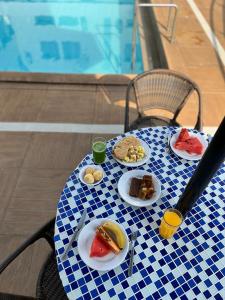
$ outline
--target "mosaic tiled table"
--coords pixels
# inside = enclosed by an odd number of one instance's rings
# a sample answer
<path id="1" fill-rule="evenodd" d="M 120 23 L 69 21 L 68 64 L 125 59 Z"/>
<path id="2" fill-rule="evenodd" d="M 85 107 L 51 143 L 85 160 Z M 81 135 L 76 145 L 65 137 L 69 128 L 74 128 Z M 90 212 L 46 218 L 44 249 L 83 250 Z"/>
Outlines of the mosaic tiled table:
<path id="1" fill-rule="evenodd" d="M 147 208 L 139 208 L 131 207 L 118 196 L 117 184 L 121 175 L 130 169 L 117 163 L 111 155 L 112 147 L 116 143 L 116 138 L 109 141 L 107 147 L 107 160 L 102 166 L 106 174 L 103 182 L 92 188 L 82 185 L 78 178 L 79 170 L 82 166 L 92 163 L 91 155 L 87 155 L 77 168 L 72 173 L 65 186 L 58 204 L 55 232 L 55 241 L 58 269 L 65 290 L 69 299 L 105 299 L 184 299 L 225 299 L 225 165 L 222 166 L 183 223 L 175 236 L 169 240 L 162 239 L 159 235 L 158 229 L 164 210 L 168 207 L 174 206 L 196 167 L 197 163 L 184 160 L 167 151 L 167 142 L 168 130 L 174 132 L 174 128 L 157 127 L 133 132 L 137 137 L 145 140 L 150 147 L 151 157 L 148 163 L 139 168 L 153 173 L 159 178 L 162 184 L 162 196 L 158 202 Z M 136 253 L 134 259 L 134 275 L 129 278 L 127 274 L 129 255 L 121 265 L 112 271 L 102 273 L 87 267 L 80 257 L 77 251 L 77 242 L 73 242 L 73 249 L 69 251 L 67 260 L 62 263 L 60 258 L 71 237 L 85 206 L 88 210 L 88 217 L 85 224 L 96 218 L 104 218 L 108 217 L 116 220 L 123 225 L 129 235 L 132 229 L 138 229 L 139 233 L 135 249 Z"/>

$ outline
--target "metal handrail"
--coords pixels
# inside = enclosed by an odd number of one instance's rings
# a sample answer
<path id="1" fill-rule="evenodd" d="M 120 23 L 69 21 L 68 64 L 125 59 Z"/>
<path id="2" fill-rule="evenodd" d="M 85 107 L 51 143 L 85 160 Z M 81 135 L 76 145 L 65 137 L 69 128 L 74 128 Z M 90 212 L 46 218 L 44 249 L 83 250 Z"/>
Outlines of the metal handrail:
<path id="1" fill-rule="evenodd" d="M 173 1 L 174 0 L 170 0 L 170 3 L 161 4 L 143 3 L 138 3 L 139 0 L 135 0 L 134 9 L 133 25 L 132 42 L 132 56 L 131 69 L 134 70 L 136 58 L 136 41 L 137 23 L 137 19 L 136 21 L 137 15 L 136 8 L 139 7 L 155 7 L 160 8 L 158 7 L 166 8 L 164 7 L 169 8 L 169 12 L 167 26 L 167 32 L 169 35 L 169 39 L 172 44 L 175 40 L 175 29 L 178 7 L 176 4 L 172 3 Z M 174 16 L 172 20 L 172 17 L 172 9 L 174 9 Z"/>
<path id="2" fill-rule="evenodd" d="M 175 38 L 174 37 L 175 28 L 176 20 L 177 15 L 178 7 L 177 5 L 173 3 L 161 4 L 154 4 L 145 3 L 141 4 L 137 4 L 138 7 L 157 7 L 170 8 L 169 13 L 167 29 L 167 33 L 168 31 L 170 34 L 170 42 L 174 42 Z M 173 21 L 171 21 L 172 17 L 171 9 L 174 9 L 174 16 Z"/>

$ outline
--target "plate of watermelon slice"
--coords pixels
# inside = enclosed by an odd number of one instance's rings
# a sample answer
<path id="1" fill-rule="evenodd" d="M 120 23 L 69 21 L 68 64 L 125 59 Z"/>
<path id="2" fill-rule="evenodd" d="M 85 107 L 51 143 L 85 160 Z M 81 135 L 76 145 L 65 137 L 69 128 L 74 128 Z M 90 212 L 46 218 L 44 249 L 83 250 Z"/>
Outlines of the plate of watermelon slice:
<path id="1" fill-rule="evenodd" d="M 100 218 L 92 221 L 85 226 L 80 233 L 78 239 L 78 252 L 82 260 L 91 268 L 100 271 L 108 271 L 113 269 L 120 265 L 124 261 L 129 249 L 129 243 L 127 234 L 124 228 L 120 224 L 113 220 Z"/>
<path id="2" fill-rule="evenodd" d="M 208 143 L 203 136 L 199 133 L 192 133 L 194 132 L 189 133 L 188 129 L 184 128 L 183 128 L 177 132 L 171 137 L 170 142 L 170 146 L 173 152 L 178 156 L 184 159 L 188 160 L 192 160 L 192 161 L 201 159 L 208 145 Z"/>

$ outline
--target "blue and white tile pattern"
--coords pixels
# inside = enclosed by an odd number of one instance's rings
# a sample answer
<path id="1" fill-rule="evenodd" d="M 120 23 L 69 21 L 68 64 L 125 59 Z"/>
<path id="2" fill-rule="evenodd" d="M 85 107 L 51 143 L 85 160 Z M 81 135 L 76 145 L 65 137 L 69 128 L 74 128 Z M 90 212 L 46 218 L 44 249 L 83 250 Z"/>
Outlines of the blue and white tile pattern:
<path id="1" fill-rule="evenodd" d="M 175 205 L 195 169 L 198 162 L 186 161 L 177 157 L 172 153 L 166 151 L 167 144 L 168 128 L 157 127 L 132 132 L 138 137 L 144 140 L 149 144 L 151 151 L 151 157 L 148 163 L 140 168 L 155 173 L 162 183 L 162 198 L 150 208 L 135 208 L 130 206 L 119 197 L 117 187 L 118 180 L 124 172 L 130 169 L 120 165 L 112 158 L 111 151 L 116 139 L 108 141 L 107 160 L 102 166 L 107 175 L 100 185 L 90 188 L 80 183 L 78 178 L 79 170 L 82 166 L 92 163 L 91 155 L 87 155 L 81 163 L 70 176 L 65 186 L 58 204 L 55 232 L 55 243 L 59 274 L 66 292 L 69 299 L 85 300 L 92 299 L 128 299 L 132 300 L 149 299 L 179 299 L 184 300 L 199 299 L 213 299 L 220 300 L 225 299 L 225 164 L 220 168 L 210 183 L 173 238 L 169 240 L 162 239 L 159 235 L 158 230 L 163 211 L 167 208 Z M 116 220 L 123 225 L 129 236 L 132 228 L 137 228 L 139 232 L 137 243 L 135 248 L 134 273 L 132 277 L 128 279 L 127 272 L 129 255 L 122 265 L 111 271 L 103 273 L 90 269 L 81 259 L 77 252 L 76 241 L 68 254 L 69 258 L 62 263 L 60 259 L 85 206 L 88 210 L 88 217 L 86 223 L 96 218 L 104 218 L 108 217 Z M 169 129 L 174 132 L 174 127 Z"/>

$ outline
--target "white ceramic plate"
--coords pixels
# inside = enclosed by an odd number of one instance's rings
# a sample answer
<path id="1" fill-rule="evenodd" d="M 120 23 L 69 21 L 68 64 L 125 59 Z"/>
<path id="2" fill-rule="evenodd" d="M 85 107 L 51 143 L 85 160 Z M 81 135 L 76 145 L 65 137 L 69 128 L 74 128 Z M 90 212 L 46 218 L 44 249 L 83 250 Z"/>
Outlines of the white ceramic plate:
<path id="1" fill-rule="evenodd" d="M 190 133 L 190 136 L 193 137 L 197 137 L 202 144 L 203 146 L 203 150 L 202 154 L 199 155 L 195 154 L 191 154 L 186 151 L 182 150 L 179 150 L 174 147 L 174 145 L 180 133 L 181 129 L 171 137 L 170 142 L 170 146 L 173 152 L 178 156 L 184 159 L 193 161 L 201 159 L 208 145 L 208 143 L 200 133 Z"/>
<path id="2" fill-rule="evenodd" d="M 125 259 L 126 256 L 128 252 L 129 247 L 129 243 L 127 234 L 123 227 L 120 224 L 113 220 L 100 218 L 102 219 L 96 219 L 87 224 L 82 230 L 79 235 L 78 240 L 78 252 L 82 260 L 91 268 L 100 271 L 108 271 L 113 269 L 120 265 Z M 93 240 L 95 236 L 97 226 L 107 221 L 110 221 L 115 223 L 120 226 L 126 238 L 126 245 L 124 249 L 117 255 L 116 255 L 112 252 L 111 252 L 107 255 L 103 257 L 91 257 L 89 256 L 92 243 Z"/>
<path id="3" fill-rule="evenodd" d="M 87 165 L 82 168 L 81 169 L 79 173 L 79 178 L 82 183 L 88 186 L 93 186 L 99 184 L 103 179 L 105 175 L 103 168 L 101 166 L 92 164 L 93 165 Z M 89 167 L 93 168 L 97 170 L 101 170 L 103 172 L 103 176 L 102 179 L 92 184 L 87 184 L 84 180 L 85 170 Z"/>
<path id="4" fill-rule="evenodd" d="M 150 156 L 150 149 L 147 143 L 140 139 L 139 140 L 145 151 L 145 155 L 143 159 L 139 161 L 135 162 L 131 162 L 131 163 L 123 161 L 115 157 L 115 155 L 113 155 L 113 157 L 116 161 L 122 165 L 129 167 L 136 167 L 140 166 L 144 164 L 149 160 Z M 118 139 L 117 144 L 119 141 Z"/>
<path id="5" fill-rule="evenodd" d="M 158 178 L 153 174 L 143 170 L 132 170 L 123 174 L 120 179 L 118 183 L 118 190 L 120 195 L 122 199 L 133 206 L 142 207 L 150 206 L 151 205 L 159 199 L 161 194 L 161 184 Z M 133 197 L 132 198 L 129 194 L 130 186 L 132 177 L 141 178 L 145 175 L 149 175 L 152 176 L 155 192 L 150 200 L 143 200 L 139 198 Z"/>

